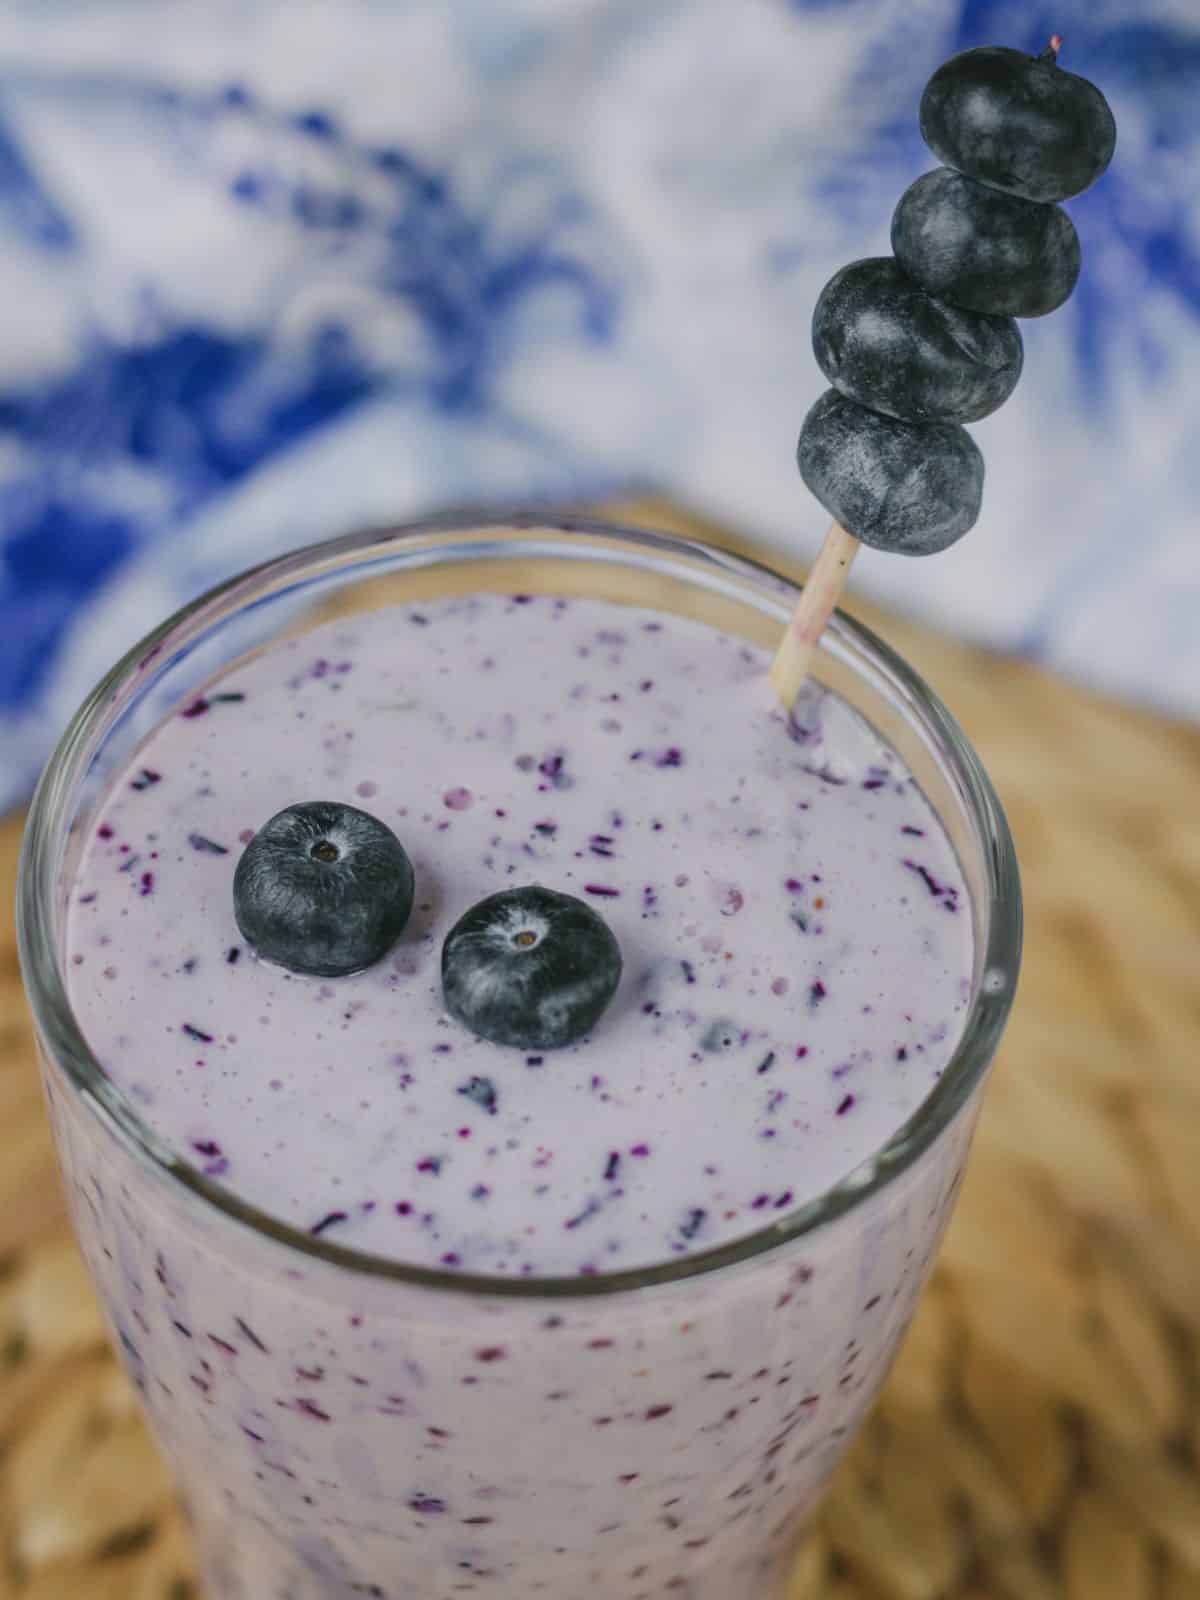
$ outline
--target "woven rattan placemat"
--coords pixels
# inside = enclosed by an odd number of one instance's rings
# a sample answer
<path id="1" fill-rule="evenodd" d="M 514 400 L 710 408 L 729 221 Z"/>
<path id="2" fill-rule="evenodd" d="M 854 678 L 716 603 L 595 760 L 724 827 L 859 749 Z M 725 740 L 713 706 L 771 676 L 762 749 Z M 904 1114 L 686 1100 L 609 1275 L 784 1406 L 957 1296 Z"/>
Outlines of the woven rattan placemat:
<path id="1" fill-rule="evenodd" d="M 1028 913 L 1027 959 L 1016 1015 L 991 1089 L 967 1182 L 930 1291 L 872 1422 L 844 1465 L 796 1576 L 798 1600 L 1200 1600 L 1200 736 L 1200 732 L 1100 701 L 1033 668 L 973 651 L 851 605 L 890 638 L 942 692 L 980 750 L 1010 812 L 1023 865 Z M 18 974 L 10 905 L 21 822 L 10 820 L 0 838 L 0 1600 L 182 1600 L 192 1593 L 187 1543 L 166 1478 L 107 1345 L 90 1289 L 66 1230 Z M 697 526 L 644 504 L 632 512 L 655 525 Z"/>

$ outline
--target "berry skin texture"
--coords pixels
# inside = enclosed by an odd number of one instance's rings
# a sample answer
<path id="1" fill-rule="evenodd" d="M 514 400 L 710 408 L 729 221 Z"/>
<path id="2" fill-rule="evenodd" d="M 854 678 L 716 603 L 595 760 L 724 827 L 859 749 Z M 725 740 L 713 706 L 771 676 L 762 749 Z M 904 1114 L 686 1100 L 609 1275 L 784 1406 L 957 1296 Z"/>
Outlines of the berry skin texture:
<path id="1" fill-rule="evenodd" d="M 1102 93 L 1089 81 L 1058 66 L 1052 50 L 1038 58 L 1010 48 L 988 46 L 962 52 L 938 67 L 924 90 L 920 107 L 920 129 L 925 142 L 943 164 L 988 185 L 1034 202 L 1058 202 L 1083 192 L 1104 173 L 1112 158 L 1117 137 L 1113 115 Z"/>
<path id="2" fill-rule="evenodd" d="M 817 400 L 803 423 L 797 454 L 801 475 L 813 495 L 856 538 L 875 549 L 903 555 L 930 555 L 948 548 L 973 527 L 980 511 L 985 466 L 979 448 L 961 426 L 943 423 L 911 424 L 868 410 L 831 389 Z"/>
<path id="3" fill-rule="evenodd" d="M 1024 343 L 1012 318 L 987 316 L 943 303 L 927 294 L 891 256 L 858 260 L 837 272 L 822 291 L 814 311 L 812 331 L 814 353 L 827 380 L 846 397 L 866 407 L 909 422 L 972 422 L 991 414 L 1010 396 L 1022 372 Z"/>
<path id="4" fill-rule="evenodd" d="M 537 885 L 495 893 L 468 910 L 446 937 L 442 953 L 443 996 L 448 1012 L 479 1037 L 524 1050 L 548 1050 L 573 1044 L 589 1033 L 615 995 L 622 971 L 621 953 L 613 933 L 591 907 L 576 898 Z"/>
<path id="5" fill-rule="evenodd" d="M 281 810 L 259 829 L 236 864 L 233 889 L 235 919 L 244 938 L 263 959 L 300 974 L 330 977 L 344 976 L 374 964 L 390 950 L 407 924 L 413 902 L 415 873 L 401 843 L 386 825 L 361 810 L 334 802 L 299 803 Z"/>
<path id="6" fill-rule="evenodd" d="M 1082 267 L 1080 243 L 1072 221 L 1062 207 L 1029 201 L 987 186 L 943 166 L 919 178 L 904 193 L 892 218 L 891 247 L 902 269 L 930 295 L 970 311 L 994 315 L 1028 318 L 1052 313 L 1070 297 Z"/>

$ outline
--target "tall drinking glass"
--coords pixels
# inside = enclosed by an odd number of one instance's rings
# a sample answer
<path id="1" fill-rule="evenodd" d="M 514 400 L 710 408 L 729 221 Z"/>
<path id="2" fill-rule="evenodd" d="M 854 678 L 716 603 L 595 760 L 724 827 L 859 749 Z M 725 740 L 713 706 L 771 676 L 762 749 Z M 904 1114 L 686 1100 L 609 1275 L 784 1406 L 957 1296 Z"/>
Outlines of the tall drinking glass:
<path id="1" fill-rule="evenodd" d="M 829 1191 L 734 1243 L 648 1267 L 574 1279 L 489 1278 L 411 1267 L 295 1231 L 235 1198 L 157 1138 L 96 1062 L 68 1003 L 63 950 L 69 887 L 106 783 L 160 718 L 223 668 L 334 600 L 342 612 L 458 591 L 582 593 L 693 616 L 770 648 L 797 596 L 778 574 L 691 540 L 592 524 L 514 516 L 498 522 L 444 521 L 338 539 L 261 566 L 179 612 L 118 663 L 77 713 L 47 768 L 30 813 L 19 890 L 20 951 L 39 1038 L 46 1093 L 76 1230 L 118 1346 L 191 1517 L 208 1593 L 223 1600 L 450 1600 L 458 1595 L 565 1600 L 781 1600 L 793 1550 L 820 1492 L 879 1389 L 909 1322 L 960 1183 L 986 1077 L 1010 1006 L 1019 963 L 1021 898 L 1009 830 L 984 771 L 940 701 L 888 647 L 843 616 L 826 631 L 814 675 L 855 707 L 900 754 L 956 848 L 969 889 L 977 955 L 963 1036 L 936 1089 L 883 1147 Z M 304 1377 L 321 1369 L 319 1398 Z"/>

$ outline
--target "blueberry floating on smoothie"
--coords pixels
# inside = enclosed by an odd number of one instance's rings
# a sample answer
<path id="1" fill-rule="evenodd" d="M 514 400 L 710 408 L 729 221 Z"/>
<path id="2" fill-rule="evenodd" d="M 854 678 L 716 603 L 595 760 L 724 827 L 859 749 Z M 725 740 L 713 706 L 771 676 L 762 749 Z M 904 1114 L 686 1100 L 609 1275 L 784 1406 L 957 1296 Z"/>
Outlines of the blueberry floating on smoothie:
<path id="1" fill-rule="evenodd" d="M 1072 220 L 1060 206 L 1036 203 L 988 186 L 943 166 L 918 178 L 904 193 L 892 218 L 891 245 L 900 267 L 930 295 L 972 311 L 1025 318 L 1039 317 L 1058 309 L 1072 294 L 1081 268 L 1081 247 Z"/>
<path id="2" fill-rule="evenodd" d="M 294 804 L 277 813 L 255 834 L 236 865 L 233 889 L 235 919 L 243 936 L 260 957 L 296 973 L 327 977 L 343 976 L 373 965 L 391 949 L 408 921 L 414 899 L 414 869 L 401 843 L 384 823 L 356 808 L 331 801 Z"/>
<path id="3" fill-rule="evenodd" d="M 889 256 L 858 260 L 837 272 L 822 291 L 814 311 L 812 337 L 816 359 L 828 381 L 845 396 L 876 411 L 912 422 L 970 422 L 986 417 L 1003 404 L 1016 386 L 1023 364 L 1023 342 L 1014 320 L 970 311 L 934 299 Z"/>
<path id="4" fill-rule="evenodd" d="M 981 182 L 1032 201 L 1057 202 L 1083 192 L 1106 171 L 1115 150 L 1116 126 L 1105 97 L 1090 81 L 1060 68 L 1057 58 L 1061 42 L 1057 37 L 1037 58 L 1011 48 L 989 46 L 964 51 L 944 63 L 929 80 L 920 104 L 920 129 L 925 142 L 945 164 Z"/>
<path id="5" fill-rule="evenodd" d="M 622 969 L 621 953 L 613 933 L 592 908 L 575 897 L 536 885 L 495 893 L 468 910 L 446 937 L 442 953 L 442 985 L 447 1011 L 474 1033 L 493 1042 L 523 1049 L 554 1049 L 576 1043 L 592 1029 L 616 993 Z"/>

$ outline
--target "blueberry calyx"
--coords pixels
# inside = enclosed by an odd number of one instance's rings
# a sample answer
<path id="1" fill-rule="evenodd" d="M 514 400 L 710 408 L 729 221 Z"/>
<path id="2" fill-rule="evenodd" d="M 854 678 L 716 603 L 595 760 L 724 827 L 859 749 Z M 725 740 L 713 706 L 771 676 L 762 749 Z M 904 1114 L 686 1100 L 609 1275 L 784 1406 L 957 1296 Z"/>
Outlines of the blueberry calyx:
<path id="1" fill-rule="evenodd" d="M 940 66 L 927 83 L 920 105 L 920 128 L 926 143 L 943 163 L 979 181 L 1036 202 L 1057 202 L 1081 193 L 1100 177 L 1112 160 L 1116 139 L 1115 122 L 1105 97 L 1090 81 L 1064 70 L 1058 62 L 1058 40 L 1038 58 L 1006 47 L 979 47 L 959 53 Z"/>
<path id="2" fill-rule="evenodd" d="M 300 974 L 327 977 L 345 976 L 374 964 L 388 952 L 402 933 L 412 909 L 414 890 L 413 867 L 400 841 L 384 823 L 357 808 L 334 802 L 314 801 L 285 807 L 259 829 L 237 862 L 233 888 L 235 918 L 243 936 L 261 958 Z"/>
<path id="3" fill-rule="evenodd" d="M 578 1041 L 591 1030 L 615 995 L 622 971 L 621 953 L 613 933 L 592 908 L 575 897 L 536 885 L 495 893 L 469 909 L 447 935 L 442 952 L 443 995 L 448 1012 L 479 1037 L 525 1050 L 560 1048 Z"/>

